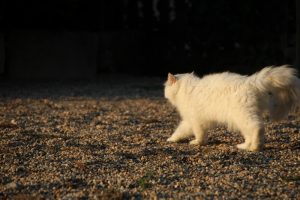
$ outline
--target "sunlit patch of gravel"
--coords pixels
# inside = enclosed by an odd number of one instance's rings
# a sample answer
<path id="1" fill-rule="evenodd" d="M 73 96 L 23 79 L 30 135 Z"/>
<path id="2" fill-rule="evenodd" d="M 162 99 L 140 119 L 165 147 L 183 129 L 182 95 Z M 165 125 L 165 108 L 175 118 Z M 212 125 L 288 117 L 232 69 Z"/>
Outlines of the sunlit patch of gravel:
<path id="1" fill-rule="evenodd" d="M 178 199 L 195 198 L 213 199 L 217 198 L 236 199 L 300 199 L 300 122 L 298 114 L 293 114 L 285 121 L 278 123 L 266 123 L 266 149 L 261 152 L 246 152 L 236 149 L 235 145 L 243 141 L 239 134 L 230 132 L 221 127 L 209 132 L 209 144 L 204 146 L 189 146 L 188 141 L 175 144 L 166 142 L 179 121 L 179 117 L 175 110 L 163 99 L 163 80 L 155 78 L 117 77 L 107 77 L 99 80 L 75 82 L 17 82 L 1 81 L 0 86 L 0 199 L 24 199 L 41 198 L 64 199 L 127 199 L 172 198 Z"/>

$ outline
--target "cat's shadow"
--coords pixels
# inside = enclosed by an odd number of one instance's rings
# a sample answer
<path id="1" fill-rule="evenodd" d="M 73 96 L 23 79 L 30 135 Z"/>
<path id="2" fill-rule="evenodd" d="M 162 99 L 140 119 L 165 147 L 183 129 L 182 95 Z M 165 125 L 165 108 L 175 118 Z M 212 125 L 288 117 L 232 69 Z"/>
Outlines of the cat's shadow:
<path id="1" fill-rule="evenodd" d="M 215 139 L 208 139 L 208 140 L 205 144 L 199 145 L 191 145 L 192 146 L 211 146 L 226 145 L 231 145 L 234 143 L 231 141 L 227 141 Z M 180 144 L 184 145 L 185 144 L 190 145 L 190 144 L 189 143 L 194 139 L 192 138 L 188 139 L 185 139 L 177 142 L 175 143 Z"/>

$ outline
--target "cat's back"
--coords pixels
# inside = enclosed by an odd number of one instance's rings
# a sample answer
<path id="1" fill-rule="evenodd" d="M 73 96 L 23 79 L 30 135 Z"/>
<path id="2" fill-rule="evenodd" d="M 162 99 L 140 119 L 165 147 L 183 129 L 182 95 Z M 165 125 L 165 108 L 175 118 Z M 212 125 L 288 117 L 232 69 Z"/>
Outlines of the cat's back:
<path id="1" fill-rule="evenodd" d="M 189 96 L 190 98 L 191 105 L 194 105 L 194 108 L 200 112 L 206 112 L 207 115 L 211 115 L 208 113 L 216 113 L 221 111 L 225 113 L 229 112 L 241 102 L 241 99 L 246 97 L 248 89 L 247 84 L 247 76 L 243 76 L 239 74 L 228 72 L 222 72 L 224 73 L 219 73 L 207 75 L 199 79 L 198 85 L 193 91 L 192 95 Z M 216 117 L 223 117 L 221 116 L 213 116 Z"/>
<path id="2" fill-rule="evenodd" d="M 247 77 L 239 74 L 228 72 L 221 72 L 223 73 L 219 73 L 211 74 L 207 75 L 202 78 L 201 79 L 201 84 L 213 87 L 213 86 L 218 87 L 229 87 L 233 86 L 240 85 L 246 81 Z"/>
<path id="3" fill-rule="evenodd" d="M 206 75 L 203 77 L 196 77 L 192 75 L 185 76 L 183 85 L 182 89 L 177 94 L 178 100 L 177 105 L 180 113 L 184 116 L 188 116 L 191 114 L 195 116 L 199 117 L 197 113 L 201 114 L 205 113 L 205 116 L 209 116 L 213 118 L 220 117 L 219 121 L 224 121 L 221 115 L 219 116 L 211 113 L 216 113 L 222 111 L 223 113 L 227 113 L 240 102 L 240 99 L 244 97 L 247 90 L 247 76 L 243 76 L 235 73 L 224 72 L 222 73 L 218 73 Z"/>

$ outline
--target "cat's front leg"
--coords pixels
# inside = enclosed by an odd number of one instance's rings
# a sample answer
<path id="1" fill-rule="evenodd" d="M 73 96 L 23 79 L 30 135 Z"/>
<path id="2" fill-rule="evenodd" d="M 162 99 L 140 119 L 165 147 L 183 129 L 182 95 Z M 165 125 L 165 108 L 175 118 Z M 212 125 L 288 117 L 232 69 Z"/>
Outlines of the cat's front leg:
<path id="1" fill-rule="evenodd" d="M 205 133 L 203 128 L 200 125 L 196 124 L 193 126 L 193 130 L 195 137 L 195 139 L 191 141 L 190 142 L 191 145 L 203 145 L 207 143 L 207 137 Z"/>
<path id="2" fill-rule="evenodd" d="M 181 121 L 175 132 L 172 135 L 172 136 L 167 139 L 167 141 L 172 142 L 178 142 L 187 138 L 191 137 L 192 135 L 192 128 L 190 124 L 186 121 Z"/>

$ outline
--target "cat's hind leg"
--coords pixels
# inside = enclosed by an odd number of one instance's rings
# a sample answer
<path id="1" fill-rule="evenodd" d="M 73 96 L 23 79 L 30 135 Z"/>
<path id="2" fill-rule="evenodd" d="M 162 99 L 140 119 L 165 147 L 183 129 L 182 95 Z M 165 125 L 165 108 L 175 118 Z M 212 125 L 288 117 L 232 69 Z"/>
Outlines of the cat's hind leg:
<path id="1" fill-rule="evenodd" d="M 262 124 L 258 121 L 254 120 L 246 120 L 248 121 L 244 121 L 243 126 L 240 126 L 240 130 L 245 139 L 245 142 L 241 144 L 236 145 L 239 149 L 251 151 L 259 151 L 263 149 L 264 145 L 264 128 Z"/>
<path id="2" fill-rule="evenodd" d="M 190 124 L 186 121 L 181 121 L 179 125 L 175 131 L 172 135 L 172 136 L 167 139 L 167 141 L 172 142 L 178 142 L 182 140 L 186 139 L 192 136 L 192 128 Z"/>

